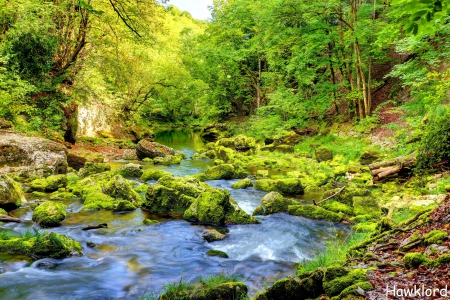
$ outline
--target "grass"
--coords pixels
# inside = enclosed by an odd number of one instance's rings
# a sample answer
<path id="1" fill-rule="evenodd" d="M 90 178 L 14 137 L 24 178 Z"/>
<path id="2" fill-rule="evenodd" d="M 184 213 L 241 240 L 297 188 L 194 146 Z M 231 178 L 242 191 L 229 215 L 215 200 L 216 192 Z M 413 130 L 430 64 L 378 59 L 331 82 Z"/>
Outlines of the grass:
<path id="1" fill-rule="evenodd" d="M 392 220 L 398 224 L 407 220 L 411 218 L 416 215 L 416 212 L 412 212 L 411 210 L 407 209 L 400 209 L 394 213 L 392 217 Z"/>
<path id="2" fill-rule="evenodd" d="M 336 237 L 334 240 L 328 242 L 324 250 L 318 253 L 314 259 L 310 260 L 298 265 L 297 274 L 301 274 L 313 271 L 320 267 L 327 267 L 334 264 L 341 264 L 345 263 L 347 250 L 354 245 L 358 244 L 363 241 L 369 238 L 370 233 L 366 232 L 360 232 L 356 233 L 353 233 L 345 238 Z"/>
<path id="3" fill-rule="evenodd" d="M 236 274 L 229 275 L 221 273 L 216 275 L 211 275 L 204 277 L 200 276 L 200 277 L 196 282 L 192 283 L 188 283 L 182 280 L 181 278 L 179 282 L 165 284 L 163 288 L 164 299 L 182 299 L 194 297 L 196 295 L 200 295 L 207 291 L 220 285 L 224 283 L 237 282 L 241 280 L 241 276 Z M 145 298 L 145 300 L 151 300 L 155 298 Z"/>

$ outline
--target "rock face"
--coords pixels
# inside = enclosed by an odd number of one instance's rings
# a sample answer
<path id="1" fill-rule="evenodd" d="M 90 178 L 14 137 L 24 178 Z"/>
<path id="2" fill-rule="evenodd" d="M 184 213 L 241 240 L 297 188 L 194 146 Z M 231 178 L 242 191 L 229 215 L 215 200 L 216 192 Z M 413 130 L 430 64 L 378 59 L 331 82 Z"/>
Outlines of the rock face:
<path id="1" fill-rule="evenodd" d="M 164 157 L 167 155 L 174 155 L 176 154 L 175 150 L 171 148 L 161 144 L 155 142 L 151 142 L 151 141 L 147 139 L 140 140 L 136 147 L 136 153 L 139 159 L 142 159 L 147 157 L 153 159 L 156 157 Z"/>
<path id="2" fill-rule="evenodd" d="M 64 145 L 43 138 L 35 137 L 27 137 L 8 131 L 2 131 L 0 134 L 0 173 L 15 173 L 19 175 L 27 177 L 31 175 L 38 175 L 44 177 L 54 174 L 61 174 L 67 172 L 67 157 L 66 153 L 67 149 Z"/>
<path id="3" fill-rule="evenodd" d="M 64 220 L 66 216 L 66 213 L 62 204 L 50 201 L 48 201 L 36 207 L 33 213 L 32 220 L 42 226 L 50 227 L 59 226 L 60 222 Z"/>
<path id="4" fill-rule="evenodd" d="M 0 174 L 0 208 L 4 208 L 8 210 L 17 208 L 21 206 L 22 202 L 25 198 L 18 183 L 13 180 L 7 175 Z"/>

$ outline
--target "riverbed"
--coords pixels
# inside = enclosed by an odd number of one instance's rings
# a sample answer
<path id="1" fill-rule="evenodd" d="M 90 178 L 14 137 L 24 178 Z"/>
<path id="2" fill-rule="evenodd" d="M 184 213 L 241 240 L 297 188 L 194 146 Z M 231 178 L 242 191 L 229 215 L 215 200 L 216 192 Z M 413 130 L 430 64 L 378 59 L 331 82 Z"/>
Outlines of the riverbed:
<path id="1" fill-rule="evenodd" d="M 295 274 L 295 264 L 313 258 L 324 246 L 326 241 L 349 232 L 344 226 L 323 221 L 312 220 L 281 213 L 259 218 L 262 224 L 227 226 L 230 231 L 227 239 L 210 243 L 203 240 L 201 236 L 207 225 L 195 224 L 173 217 L 152 215 L 139 209 L 133 212 L 115 213 L 108 211 L 83 211 L 81 199 L 61 200 L 66 206 L 67 216 L 60 227 L 48 229 L 75 239 L 83 245 L 84 256 L 64 259 L 41 259 L 36 261 L 24 256 L 0 254 L 0 299 L 137 299 L 144 296 L 159 294 L 165 284 L 172 282 L 193 281 L 199 277 L 218 273 L 239 274 L 248 287 L 252 296 L 278 279 Z M 199 173 L 213 164 L 211 160 L 190 160 L 197 148 L 204 146 L 202 140 L 193 131 L 169 131 L 157 134 L 156 141 L 183 152 L 189 157 L 179 165 L 156 167 L 169 171 L 178 176 Z M 237 180 L 218 180 L 206 182 L 212 186 L 230 190 L 231 195 L 246 212 L 251 214 L 266 193 L 254 189 L 234 190 L 230 187 Z M 23 233 L 33 230 L 30 222 L 21 224 L 11 223 L 1 225 L 0 229 Z M 14 216 L 31 221 L 32 210 L 26 207 L 13 211 Z M 229 259 L 207 256 L 206 252 L 211 249 L 221 250 L 229 254 Z M 109 228 L 87 231 L 82 231 L 83 226 L 107 222 Z M 160 220 L 158 225 L 145 226 L 142 221 L 147 218 Z M 113 169 L 129 162 L 117 161 L 111 164 Z M 306 195 L 296 200 L 308 202 L 313 195 Z M 96 245 L 92 248 L 87 246 L 88 241 Z M 148 164 L 143 168 L 155 168 Z M 30 202 L 35 200 L 28 194 Z"/>

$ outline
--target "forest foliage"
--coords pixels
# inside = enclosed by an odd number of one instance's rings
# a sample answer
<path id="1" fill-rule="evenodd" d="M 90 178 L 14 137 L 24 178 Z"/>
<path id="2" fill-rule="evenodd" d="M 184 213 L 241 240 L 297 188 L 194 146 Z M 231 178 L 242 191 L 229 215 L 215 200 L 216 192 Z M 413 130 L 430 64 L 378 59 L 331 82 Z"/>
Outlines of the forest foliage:
<path id="1" fill-rule="evenodd" d="M 137 124 L 150 127 L 156 124 L 197 125 L 213 121 L 221 121 L 246 116 L 251 124 L 256 124 L 270 134 L 277 128 L 305 127 L 314 122 L 334 120 L 364 122 L 377 122 L 377 108 L 381 99 L 373 99 L 373 95 L 393 79 L 395 83 L 386 101 L 405 106 L 412 129 L 422 130 L 424 115 L 434 122 L 441 119 L 442 107 L 448 104 L 449 71 L 447 63 L 449 53 L 448 1 L 424 0 L 328 0 L 314 1 L 280 0 L 214 0 L 210 21 L 201 21 L 169 4 L 150 0 L 131 2 L 123 0 L 102 1 L 96 0 L 18 0 L 13 2 L 0 0 L 0 117 L 11 121 L 18 129 L 41 132 L 50 136 L 59 135 L 69 139 L 75 131 L 76 106 L 103 103 L 113 108 L 118 118 L 126 124 Z M 387 71 L 380 72 L 387 65 Z"/>

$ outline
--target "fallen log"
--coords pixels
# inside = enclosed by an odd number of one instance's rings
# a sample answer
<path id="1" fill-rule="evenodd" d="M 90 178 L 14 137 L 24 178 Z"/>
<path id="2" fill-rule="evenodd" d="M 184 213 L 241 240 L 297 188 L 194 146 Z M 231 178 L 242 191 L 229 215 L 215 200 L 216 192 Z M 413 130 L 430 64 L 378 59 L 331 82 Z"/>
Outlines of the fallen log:
<path id="1" fill-rule="evenodd" d="M 415 160 L 415 157 L 411 155 L 404 155 L 406 156 L 401 156 L 393 159 L 393 160 L 375 163 L 369 165 L 370 170 L 374 170 L 376 169 L 388 167 L 398 165 L 404 164 L 404 163 L 413 159 Z"/>
<path id="2" fill-rule="evenodd" d="M 411 157 L 413 158 L 409 158 L 406 160 L 400 160 L 396 159 L 397 163 L 388 167 L 384 168 L 379 167 L 376 169 L 372 169 L 371 173 L 375 181 L 382 179 L 389 176 L 400 172 L 406 168 L 412 166 L 416 161 L 416 157 Z M 392 161 L 388 162 L 384 162 L 387 164 L 388 163 L 392 163 Z"/>
<path id="3" fill-rule="evenodd" d="M 83 228 L 81 229 L 85 231 L 88 230 L 103 228 L 107 228 L 109 226 L 105 223 L 101 223 L 103 224 L 94 225 L 90 225 Z"/>
<path id="4" fill-rule="evenodd" d="M 17 218 L 12 217 L 4 215 L 0 215 L 0 221 L 3 222 L 10 222 L 21 223 L 21 220 Z"/>

